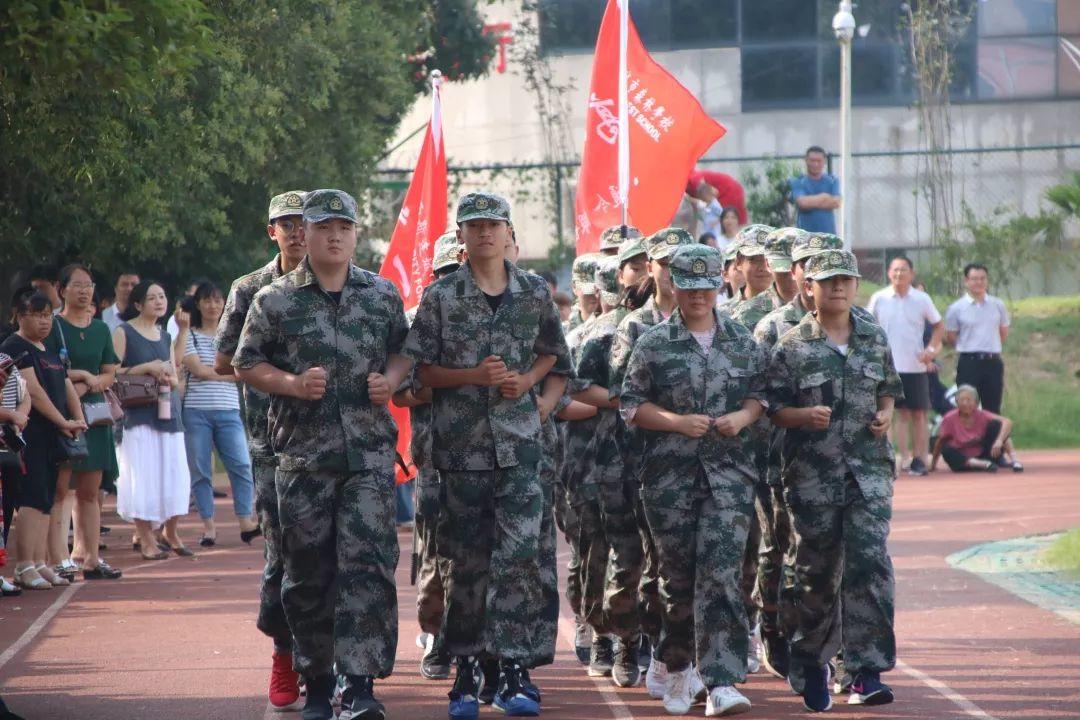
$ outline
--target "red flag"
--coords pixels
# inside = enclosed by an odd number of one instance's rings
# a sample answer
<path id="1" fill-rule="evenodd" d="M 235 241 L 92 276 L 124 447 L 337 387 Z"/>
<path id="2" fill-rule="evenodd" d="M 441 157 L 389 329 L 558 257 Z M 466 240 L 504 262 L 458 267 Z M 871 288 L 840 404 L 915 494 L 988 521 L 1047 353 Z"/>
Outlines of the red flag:
<path id="1" fill-rule="evenodd" d="M 433 83 L 433 99 L 432 112 L 416 168 L 397 221 L 380 274 L 395 284 L 402 298 L 406 312 L 419 305 L 422 289 L 433 281 L 432 267 L 435 240 L 445 231 L 447 220 L 447 166 L 442 136 L 439 82 L 436 78 Z M 409 451 L 411 432 L 408 409 L 395 407 L 391 402 L 390 411 L 398 426 L 397 452 L 405 461 L 408 471 L 398 465 L 396 481 L 400 484 L 412 478 L 414 468 Z"/>
<path id="2" fill-rule="evenodd" d="M 709 117 L 694 96 L 650 56 L 643 45 L 631 20 L 628 27 L 627 48 L 628 117 L 630 152 L 629 222 L 648 234 L 667 226 L 678 209 L 689 173 L 703 153 L 727 131 L 724 127 Z M 618 186 L 619 9 L 617 0 L 609 0 L 597 39 L 587 115 L 585 142 L 575 201 L 575 222 L 578 253 L 593 252 L 599 247 L 599 235 L 608 227 L 622 223 Z"/>

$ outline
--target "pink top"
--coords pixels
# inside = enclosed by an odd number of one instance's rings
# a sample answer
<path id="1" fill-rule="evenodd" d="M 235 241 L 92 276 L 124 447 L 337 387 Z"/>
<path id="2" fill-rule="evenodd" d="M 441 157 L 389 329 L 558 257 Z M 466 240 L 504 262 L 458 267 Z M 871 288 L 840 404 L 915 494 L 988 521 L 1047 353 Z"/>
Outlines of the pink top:
<path id="1" fill-rule="evenodd" d="M 977 408 L 971 413 L 971 426 L 965 426 L 958 409 L 954 409 L 948 412 L 944 417 L 940 426 L 939 434 L 946 445 L 960 451 L 964 455 L 969 458 L 974 458 L 978 456 L 982 448 L 982 441 L 989 423 L 992 419 L 992 415 L 981 408 Z"/>

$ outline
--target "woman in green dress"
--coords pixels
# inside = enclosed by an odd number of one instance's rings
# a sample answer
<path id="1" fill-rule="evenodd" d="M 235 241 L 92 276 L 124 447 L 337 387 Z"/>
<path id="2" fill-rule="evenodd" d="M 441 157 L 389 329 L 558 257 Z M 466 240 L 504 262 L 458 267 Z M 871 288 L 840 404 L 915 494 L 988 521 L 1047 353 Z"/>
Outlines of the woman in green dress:
<path id="1" fill-rule="evenodd" d="M 45 345 L 62 356 L 66 353 L 69 364 L 68 378 L 72 381 L 84 404 L 105 402 L 103 391 L 112 385 L 119 360 L 116 356 L 108 326 L 102 321 L 94 318 L 95 310 L 93 300 L 94 282 L 89 270 L 81 264 L 70 264 L 61 271 L 59 291 L 64 304 Z M 101 520 L 100 492 L 101 486 L 114 487 L 118 469 L 112 425 L 97 425 L 86 432 L 89 457 L 73 464 L 70 487 L 75 490 L 75 537 L 72 557 L 63 563 L 65 569 L 72 571 L 80 563 L 85 579 L 117 579 L 122 573 L 107 564 L 98 554 Z M 63 495 L 57 495 L 56 506 L 64 505 L 59 524 L 65 531 L 72 503 L 62 504 Z"/>

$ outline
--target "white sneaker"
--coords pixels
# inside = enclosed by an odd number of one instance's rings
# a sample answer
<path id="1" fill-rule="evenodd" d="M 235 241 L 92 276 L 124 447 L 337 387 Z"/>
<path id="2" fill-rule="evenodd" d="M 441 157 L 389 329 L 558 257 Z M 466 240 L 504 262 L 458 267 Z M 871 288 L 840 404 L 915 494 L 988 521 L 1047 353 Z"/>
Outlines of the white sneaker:
<path id="1" fill-rule="evenodd" d="M 704 715 L 708 717 L 734 715 L 748 711 L 751 707 L 750 701 L 732 686 L 717 686 L 709 692 Z"/>
<path id="2" fill-rule="evenodd" d="M 692 704 L 701 704 L 706 702 L 708 691 L 696 668 L 692 665 L 691 667 L 693 670 L 690 681 L 690 693 L 692 700 Z"/>
<path id="3" fill-rule="evenodd" d="M 649 696 L 654 699 L 663 699 L 665 694 L 668 675 L 666 665 L 662 662 L 653 658 L 646 674 L 646 687 Z"/>
<path id="4" fill-rule="evenodd" d="M 749 636 L 747 660 L 747 672 L 750 674 L 755 674 L 759 672 L 761 668 L 761 659 L 763 652 L 759 631 L 760 626 L 756 626 Z"/>
<path id="5" fill-rule="evenodd" d="M 682 715 L 687 713 L 691 707 L 693 694 L 691 690 L 692 681 L 695 675 L 693 668 L 689 666 L 681 671 L 671 671 L 667 673 L 667 679 L 665 691 L 663 697 L 663 704 L 667 713 L 674 715 Z"/>
<path id="6" fill-rule="evenodd" d="M 429 642 L 433 641 L 433 636 L 430 634 L 425 632 L 421 632 L 416 636 L 415 643 L 417 647 L 422 650 L 426 650 Z"/>

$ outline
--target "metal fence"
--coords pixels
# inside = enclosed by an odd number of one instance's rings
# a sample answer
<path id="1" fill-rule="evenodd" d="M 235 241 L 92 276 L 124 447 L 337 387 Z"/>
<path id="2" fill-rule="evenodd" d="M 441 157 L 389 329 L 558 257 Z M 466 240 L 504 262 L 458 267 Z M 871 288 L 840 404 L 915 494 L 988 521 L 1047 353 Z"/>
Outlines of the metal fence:
<path id="1" fill-rule="evenodd" d="M 850 208 L 849 236 L 861 255 L 884 257 L 886 252 L 927 247 L 931 241 L 933 225 L 919 180 L 927 158 L 926 151 L 855 152 L 845 200 Z M 1080 170 L 1080 144 L 1068 145 L 969 149 L 955 149 L 949 152 L 955 218 L 962 202 L 978 217 L 986 217 L 1000 208 L 1027 213 L 1038 212 L 1047 188 L 1066 179 L 1070 172 Z M 449 168 L 452 198 L 459 192 L 485 187 L 503 193 L 513 201 L 524 259 L 538 260 L 548 257 L 553 247 L 573 247 L 573 203 L 578 165 L 574 163 L 527 163 Z M 730 174 L 747 185 L 757 178 L 763 182 L 769 168 L 779 162 L 788 165 L 792 173 L 802 172 L 802 155 L 705 158 L 699 164 Z M 405 169 L 382 170 L 381 205 L 392 219 L 412 170 Z M 838 156 L 829 156 L 830 170 L 838 168 Z"/>

